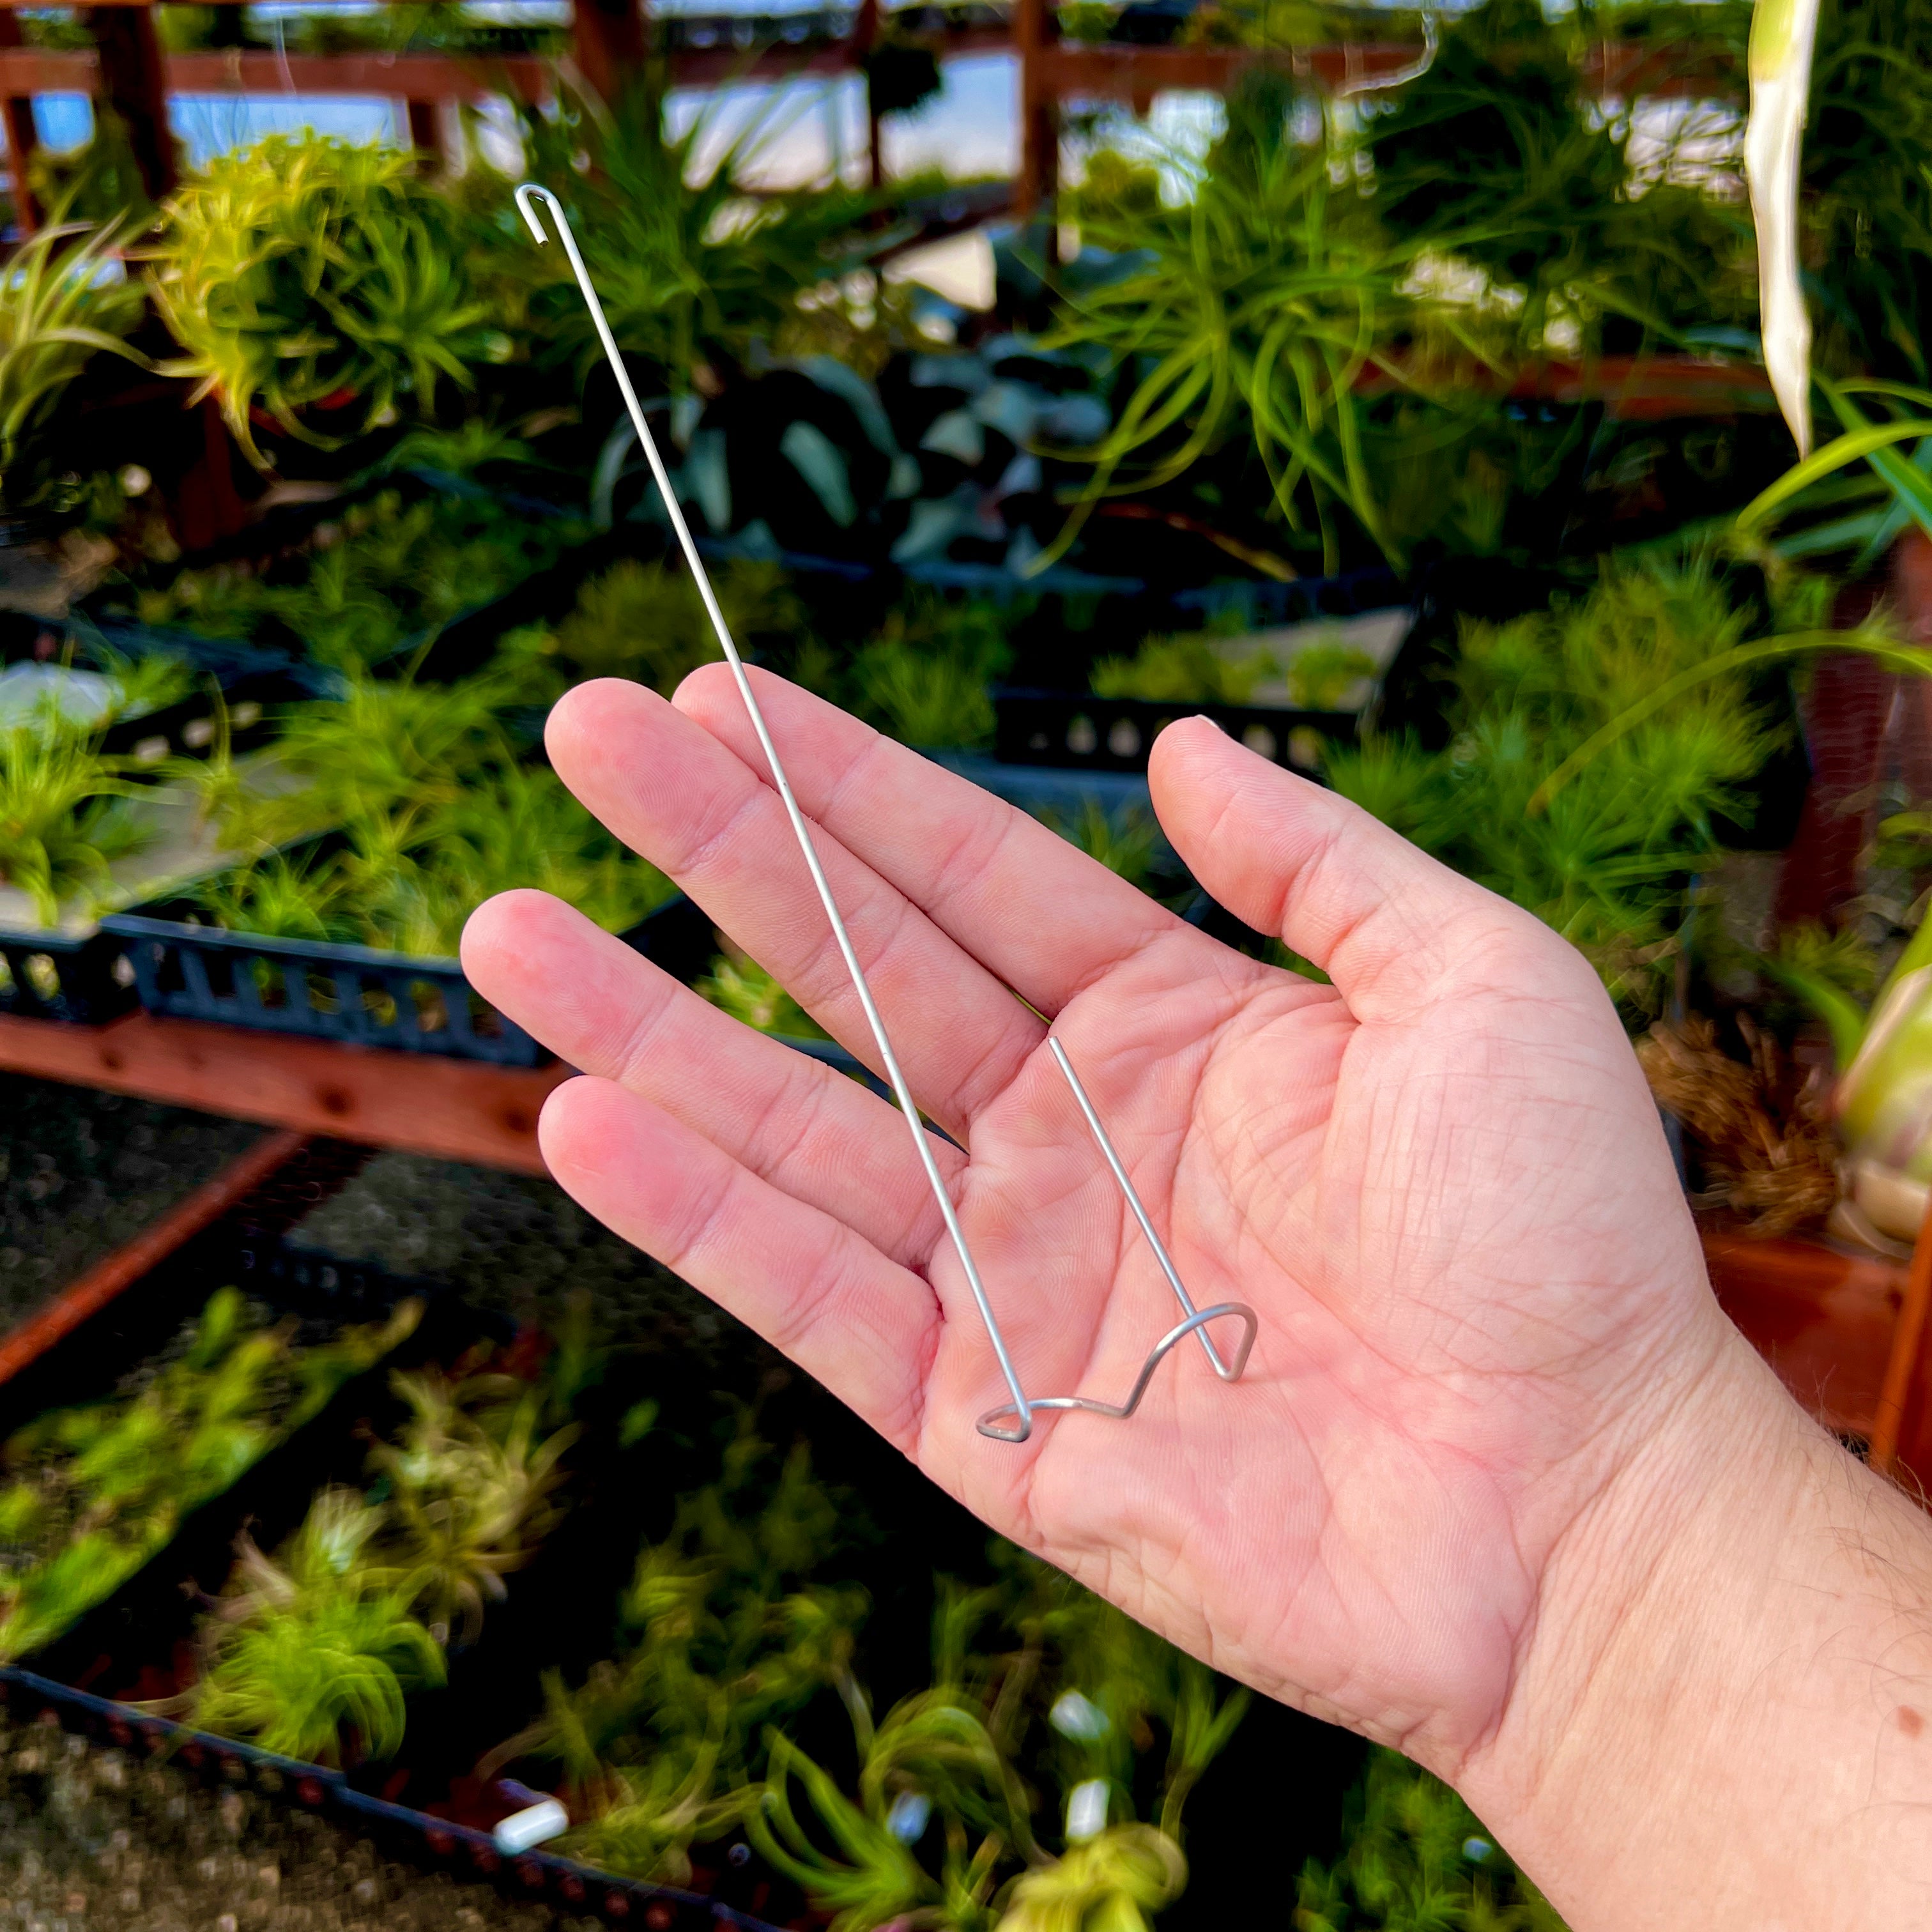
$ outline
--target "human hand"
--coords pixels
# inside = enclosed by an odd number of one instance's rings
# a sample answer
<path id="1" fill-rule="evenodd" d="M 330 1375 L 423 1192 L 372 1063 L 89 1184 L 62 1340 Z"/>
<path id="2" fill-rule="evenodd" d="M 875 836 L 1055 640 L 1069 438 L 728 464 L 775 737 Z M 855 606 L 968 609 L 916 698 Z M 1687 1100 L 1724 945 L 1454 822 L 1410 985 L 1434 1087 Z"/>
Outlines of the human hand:
<path id="1" fill-rule="evenodd" d="M 937 1143 L 938 1157 L 1028 1392 L 1120 1398 L 1174 1313 L 1170 1294 L 1043 1045 L 1050 1015 L 1197 1303 L 1246 1301 L 1261 1327 L 1244 1379 L 1224 1385 L 1191 1343 L 1174 1352 L 1130 1421 L 1042 1413 L 1023 1448 L 989 1442 L 973 1426 L 1006 1392 L 900 1114 L 854 1083 L 733 1022 L 562 904 L 530 892 L 503 896 L 472 920 L 464 956 L 478 988 L 589 1077 L 558 1088 L 542 1120 L 545 1159 L 576 1198 L 787 1351 L 982 1517 L 1234 1676 L 1453 1771 L 1500 1726 L 1555 1552 L 1726 1346 L 1653 1106 L 1609 1003 L 1585 962 L 1536 920 L 1441 868 L 1360 812 L 1192 720 L 1162 734 L 1150 772 L 1157 810 L 1178 853 L 1220 902 L 1330 972 L 1333 988 L 1242 956 L 1188 926 L 1034 821 L 778 679 L 753 674 L 838 899 L 921 1106 L 969 1152 Z M 549 742 L 558 771 L 598 817 L 674 878 L 861 1059 L 875 1051 L 734 688 L 722 664 L 688 680 L 676 704 L 614 681 L 580 686 L 553 713 Z"/>

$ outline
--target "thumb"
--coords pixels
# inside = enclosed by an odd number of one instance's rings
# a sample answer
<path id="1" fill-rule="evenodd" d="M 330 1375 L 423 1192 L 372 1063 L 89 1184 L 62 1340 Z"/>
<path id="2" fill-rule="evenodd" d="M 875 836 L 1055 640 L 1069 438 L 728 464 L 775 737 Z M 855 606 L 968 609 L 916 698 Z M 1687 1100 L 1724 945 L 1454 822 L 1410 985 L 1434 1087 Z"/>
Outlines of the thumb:
<path id="1" fill-rule="evenodd" d="M 1257 930 L 1272 933 L 1330 975 L 1358 1019 L 1394 1018 L 1447 994 L 1485 987 L 1547 992 L 1564 960 L 1596 982 L 1582 958 L 1534 917 L 1450 871 L 1340 795 L 1282 769 L 1235 742 L 1205 717 L 1172 724 L 1154 745 L 1148 774 L 1156 812 L 1178 855 L 1215 899 Z"/>

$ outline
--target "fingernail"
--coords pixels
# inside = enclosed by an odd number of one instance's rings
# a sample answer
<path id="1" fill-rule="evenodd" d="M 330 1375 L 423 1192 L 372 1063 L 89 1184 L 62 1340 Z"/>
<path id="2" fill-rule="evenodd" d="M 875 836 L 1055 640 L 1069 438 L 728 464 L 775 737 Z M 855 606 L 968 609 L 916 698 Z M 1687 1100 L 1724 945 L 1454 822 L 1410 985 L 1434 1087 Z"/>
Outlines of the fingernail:
<path id="1" fill-rule="evenodd" d="M 1206 723 L 1217 731 L 1222 731 L 1222 728 L 1216 719 L 1205 713 L 1198 713 L 1194 716 L 1198 721 Z"/>

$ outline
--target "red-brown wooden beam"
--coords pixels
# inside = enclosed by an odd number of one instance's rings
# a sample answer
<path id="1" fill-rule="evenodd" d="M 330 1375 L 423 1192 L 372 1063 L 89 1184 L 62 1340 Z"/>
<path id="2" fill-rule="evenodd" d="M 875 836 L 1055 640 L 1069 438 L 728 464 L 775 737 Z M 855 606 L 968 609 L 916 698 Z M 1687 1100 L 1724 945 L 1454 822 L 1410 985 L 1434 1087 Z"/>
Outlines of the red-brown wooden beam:
<path id="1" fill-rule="evenodd" d="M 640 0 L 573 0 L 572 41 L 576 66 L 584 82 L 606 104 L 616 104 L 633 84 L 645 60 L 648 42 Z"/>
<path id="2" fill-rule="evenodd" d="M 164 64 L 167 91 L 177 94 L 278 96 L 291 91 L 304 95 L 454 100 L 476 104 L 504 94 L 533 104 L 554 98 L 557 65 L 546 56 L 361 53 L 288 56 L 286 64 L 273 52 L 231 49 L 167 56 Z M 672 80 L 680 86 L 831 75 L 852 71 L 856 61 L 849 44 L 809 46 L 772 46 L 750 54 L 729 48 L 672 50 L 664 56 Z M 0 96 L 62 92 L 92 94 L 98 88 L 98 62 L 90 52 L 0 47 Z M 1009 44 L 1003 30 L 968 28 L 947 35 L 941 52 L 947 56 L 1002 50 Z"/>
<path id="3" fill-rule="evenodd" d="M 16 226 L 23 236 L 30 236 L 40 224 L 40 214 L 28 185 L 27 173 L 38 141 L 30 94 L 9 90 L 0 94 L 0 130 L 6 144 Z M 21 46 L 23 32 L 16 13 L 8 10 L 0 14 L 0 52 Z"/>
<path id="4" fill-rule="evenodd" d="M 544 1097 L 570 1073 L 561 1066 L 526 1070 L 311 1040 L 137 1014 L 102 1028 L 81 1028 L 0 1015 L 0 1070 L 68 1082 L 370 1145 L 404 1150 L 527 1174 L 545 1172 L 536 1144 L 536 1122 Z"/>

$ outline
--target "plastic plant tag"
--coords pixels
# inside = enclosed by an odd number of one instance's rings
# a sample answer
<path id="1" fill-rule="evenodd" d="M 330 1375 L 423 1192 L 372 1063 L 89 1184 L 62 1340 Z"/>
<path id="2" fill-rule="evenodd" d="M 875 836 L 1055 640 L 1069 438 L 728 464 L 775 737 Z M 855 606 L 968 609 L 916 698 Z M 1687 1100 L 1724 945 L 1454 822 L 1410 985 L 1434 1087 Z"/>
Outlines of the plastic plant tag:
<path id="1" fill-rule="evenodd" d="M 493 1829 L 493 1840 L 498 1850 L 507 1856 L 515 1856 L 562 1834 L 568 1828 L 569 1819 L 564 1806 L 555 1798 L 547 1798 L 500 1821 Z"/>

